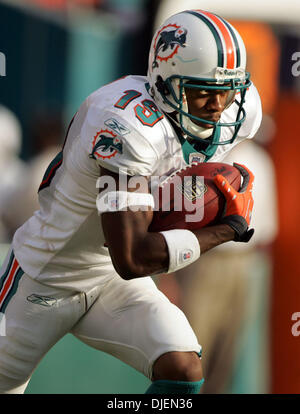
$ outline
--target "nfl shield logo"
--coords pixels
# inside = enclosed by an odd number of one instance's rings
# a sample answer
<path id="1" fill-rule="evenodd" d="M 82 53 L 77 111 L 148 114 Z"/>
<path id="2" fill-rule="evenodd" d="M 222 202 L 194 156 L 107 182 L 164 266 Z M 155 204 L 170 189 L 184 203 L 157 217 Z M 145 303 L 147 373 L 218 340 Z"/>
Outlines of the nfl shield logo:
<path id="1" fill-rule="evenodd" d="M 197 176 L 192 176 L 190 177 L 186 176 L 181 186 L 182 187 L 178 187 L 179 189 L 183 194 L 185 198 L 194 203 L 197 199 L 201 199 L 207 191 L 207 186 L 206 186 L 201 178 Z"/>

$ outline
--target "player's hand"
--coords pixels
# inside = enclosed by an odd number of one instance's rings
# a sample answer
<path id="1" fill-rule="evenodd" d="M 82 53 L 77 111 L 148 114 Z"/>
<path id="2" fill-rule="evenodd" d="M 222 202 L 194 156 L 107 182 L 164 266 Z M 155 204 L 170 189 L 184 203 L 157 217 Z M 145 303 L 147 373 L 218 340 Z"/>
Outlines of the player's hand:
<path id="1" fill-rule="evenodd" d="M 250 223 L 253 206 L 254 203 L 252 195 L 254 176 L 248 168 L 235 162 L 233 165 L 239 170 L 243 178 L 243 182 L 239 191 L 236 191 L 228 182 L 225 177 L 219 174 L 214 179 L 215 184 L 224 195 L 226 199 L 225 209 L 220 223 L 227 224 L 235 230 L 235 241 L 248 242 L 254 233 L 254 229 L 247 229 Z"/>

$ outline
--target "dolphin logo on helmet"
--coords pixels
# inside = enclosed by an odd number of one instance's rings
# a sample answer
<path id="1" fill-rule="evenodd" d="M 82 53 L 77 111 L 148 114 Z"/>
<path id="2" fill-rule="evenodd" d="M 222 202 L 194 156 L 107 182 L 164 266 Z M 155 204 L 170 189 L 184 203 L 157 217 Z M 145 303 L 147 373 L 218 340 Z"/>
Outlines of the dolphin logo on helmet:
<path id="1" fill-rule="evenodd" d="M 158 67 L 158 63 L 157 60 L 167 60 L 174 55 L 177 51 L 179 47 L 185 47 L 187 31 L 186 29 L 175 25 L 169 25 L 162 28 L 158 35 L 158 39 L 154 47 L 155 47 L 154 60 L 152 64 L 152 68 Z M 171 49 L 170 55 L 163 54 L 161 57 L 160 54 L 161 52 L 165 52 L 169 49 Z M 175 27 L 175 30 L 163 30 L 168 28 L 166 27 Z"/>
<path id="2" fill-rule="evenodd" d="M 186 10 L 169 17 L 154 34 L 149 53 L 148 76 L 150 87 L 149 91 L 159 108 L 167 114 L 173 123 L 182 130 L 182 139 L 191 139 L 197 142 L 197 151 L 204 156 L 206 161 L 212 157 L 219 145 L 232 144 L 236 138 L 241 127 L 246 118 L 246 111 L 244 107 L 246 93 L 251 85 L 250 75 L 246 70 L 246 50 L 242 38 L 234 27 L 224 19 L 212 13 L 202 10 Z M 226 122 L 221 119 L 217 121 L 205 119 L 190 113 L 186 97 L 186 88 L 201 90 L 229 91 L 225 109 L 232 105 L 237 105 L 235 110 L 236 116 L 234 122 Z M 171 47 L 172 42 L 171 37 L 175 38 L 176 30 L 188 27 L 188 32 L 184 32 L 178 37 L 182 41 Z M 227 128 L 226 133 L 227 139 L 220 139 L 223 128 Z M 200 125 L 209 124 L 209 128 Z M 174 55 L 177 59 L 171 59 Z M 168 54 L 169 49 L 173 52 Z"/>

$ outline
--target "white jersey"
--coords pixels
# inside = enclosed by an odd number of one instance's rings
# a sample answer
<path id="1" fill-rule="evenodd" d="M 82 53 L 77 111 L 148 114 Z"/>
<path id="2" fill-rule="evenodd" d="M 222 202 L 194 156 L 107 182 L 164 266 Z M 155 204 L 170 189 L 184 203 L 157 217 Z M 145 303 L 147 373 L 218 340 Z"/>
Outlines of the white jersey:
<path id="1" fill-rule="evenodd" d="M 72 120 L 62 152 L 53 161 L 46 172 L 39 190 L 40 209 L 21 227 L 17 230 L 13 239 L 13 247 L 15 255 L 22 269 L 33 278 L 43 283 L 63 288 L 81 291 L 86 291 L 96 286 L 107 282 L 115 273 L 105 241 L 96 205 L 96 200 L 99 190 L 96 184 L 100 174 L 100 165 L 114 172 L 125 173 L 129 175 L 156 176 L 168 175 L 196 160 L 203 161 L 203 155 L 194 151 L 184 149 L 170 121 L 155 105 L 147 90 L 147 78 L 140 76 L 127 76 L 103 87 L 93 93 L 85 100 Z M 261 104 L 256 88 L 252 85 L 246 95 L 245 109 L 247 117 L 234 144 L 219 146 L 209 161 L 213 162 L 222 160 L 230 149 L 244 139 L 254 137 L 261 121 Z M 221 121 L 226 122 L 235 121 L 237 105 L 233 104 L 222 113 Z M 229 128 L 222 128 L 220 141 L 227 140 L 230 133 Z"/>

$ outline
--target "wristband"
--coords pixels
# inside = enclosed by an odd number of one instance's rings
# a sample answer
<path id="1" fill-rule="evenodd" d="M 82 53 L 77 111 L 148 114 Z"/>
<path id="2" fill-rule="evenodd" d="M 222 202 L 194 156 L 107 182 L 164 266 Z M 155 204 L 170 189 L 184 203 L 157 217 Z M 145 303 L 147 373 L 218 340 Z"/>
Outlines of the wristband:
<path id="1" fill-rule="evenodd" d="M 200 246 L 197 238 L 192 231 L 183 229 L 174 229 L 176 230 L 171 230 L 159 232 L 164 236 L 168 247 L 169 255 L 169 268 L 167 273 L 171 273 L 183 268 L 197 260 L 200 256 Z"/>
<path id="2" fill-rule="evenodd" d="M 141 193 L 121 191 L 112 191 L 106 193 L 103 195 L 99 195 L 96 202 L 98 212 L 101 214 L 105 212 L 112 212 L 123 211 L 129 207 L 133 207 L 135 212 L 136 211 L 135 207 L 139 206 L 138 210 L 144 210 L 150 207 L 154 208 L 154 197 L 149 193 Z"/>

